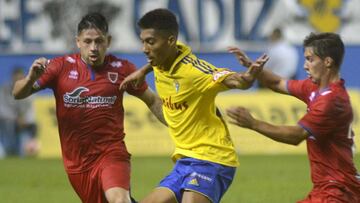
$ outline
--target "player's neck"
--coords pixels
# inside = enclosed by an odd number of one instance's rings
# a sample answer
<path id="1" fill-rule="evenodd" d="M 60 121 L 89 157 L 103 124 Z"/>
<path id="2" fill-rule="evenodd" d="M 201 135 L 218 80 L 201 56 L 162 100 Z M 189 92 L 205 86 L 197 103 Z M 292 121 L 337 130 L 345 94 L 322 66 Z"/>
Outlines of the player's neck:
<path id="1" fill-rule="evenodd" d="M 329 84 L 333 83 L 338 82 L 341 78 L 340 74 L 338 73 L 339 72 L 335 73 L 332 72 L 324 76 L 320 82 L 319 87 L 321 89 L 325 88 L 329 86 Z"/>
<path id="2" fill-rule="evenodd" d="M 163 66 L 161 66 L 161 70 L 162 69 L 166 71 L 170 70 L 173 65 L 175 61 L 178 56 L 179 54 L 180 56 L 180 52 L 176 49 L 173 53 L 171 53 L 165 62 Z"/>

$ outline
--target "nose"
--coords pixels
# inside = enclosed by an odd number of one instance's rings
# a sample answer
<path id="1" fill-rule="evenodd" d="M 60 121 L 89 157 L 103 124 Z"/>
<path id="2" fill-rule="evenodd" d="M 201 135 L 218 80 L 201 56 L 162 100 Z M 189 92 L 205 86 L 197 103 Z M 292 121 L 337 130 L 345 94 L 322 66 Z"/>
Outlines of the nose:
<path id="1" fill-rule="evenodd" d="M 308 70 L 308 66 L 307 61 L 305 61 L 303 66 L 304 70 Z"/>
<path id="2" fill-rule="evenodd" d="M 92 42 L 90 47 L 91 51 L 97 51 L 98 49 L 98 44 L 94 42 Z"/>
<path id="3" fill-rule="evenodd" d="M 150 52 L 149 47 L 145 44 L 143 44 L 143 48 L 142 49 L 145 54 L 148 54 Z"/>

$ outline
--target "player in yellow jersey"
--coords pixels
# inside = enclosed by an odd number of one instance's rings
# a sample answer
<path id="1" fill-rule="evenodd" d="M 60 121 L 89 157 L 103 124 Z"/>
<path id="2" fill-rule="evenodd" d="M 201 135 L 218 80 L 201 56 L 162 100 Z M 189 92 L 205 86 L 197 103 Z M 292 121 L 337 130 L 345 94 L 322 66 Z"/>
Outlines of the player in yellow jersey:
<path id="1" fill-rule="evenodd" d="M 188 46 L 177 42 L 178 26 L 175 15 L 167 9 L 155 9 L 145 14 L 138 22 L 141 32 L 140 37 L 143 44 L 143 50 L 147 57 L 150 65 L 138 71 L 126 78 L 121 88 L 132 82 L 141 81 L 148 72 L 154 71 L 156 89 L 163 102 L 163 112 L 169 128 L 170 134 L 175 144 L 175 151 L 172 156 L 176 164 L 172 172 L 160 182 L 159 186 L 141 202 L 148 203 L 175 203 L 179 202 L 198 203 L 220 202 L 221 198 L 231 184 L 238 162 L 237 155 L 226 125 L 219 111 L 215 105 L 215 97 L 220 92 L 234 88 L 247 89 L 251 86 L 256 76 L 268 59 L 265 54 L 257 60 L 246 73 L 237 73 L 228 69 L 218 68 L 196 57 Z"/>

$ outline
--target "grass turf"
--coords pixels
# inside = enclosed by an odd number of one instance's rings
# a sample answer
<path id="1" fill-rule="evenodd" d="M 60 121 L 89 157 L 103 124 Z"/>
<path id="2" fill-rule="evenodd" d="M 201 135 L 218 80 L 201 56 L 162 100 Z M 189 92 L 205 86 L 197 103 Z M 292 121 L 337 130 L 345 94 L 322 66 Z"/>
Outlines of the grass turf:
<path id="1" fill-rule="evenodd" d="M 311 184 L 309 172 L 309 165 L 306 155 L 240 155 L 240 160 L 241 164 L 237 171 L 236 176 L 230 188 L 223 198 L 222 203 L 249 203 L 272 202 L 283 203 L 294 202 L 306 196 L 311 188 Z M 9 203 L 25 202 L 30 203 L 40 203 L 44 202 L 59 203 L 67 202 L 68 203 L 80 201 L 70 186 L 63 168 L 61 160 L 57 159 L 25 159 L 9 158 L 11 159 L 0 160 L 0 202 Z M 158 183 L 171 169 L 173 165 L 169 157 L 133 157 L 132 162 L 132 193 L 135 198 L 140 199 L 150 192 Z M 358 156 L 355 156 L 356 164 L 359 169 L 360 161 Z"/>

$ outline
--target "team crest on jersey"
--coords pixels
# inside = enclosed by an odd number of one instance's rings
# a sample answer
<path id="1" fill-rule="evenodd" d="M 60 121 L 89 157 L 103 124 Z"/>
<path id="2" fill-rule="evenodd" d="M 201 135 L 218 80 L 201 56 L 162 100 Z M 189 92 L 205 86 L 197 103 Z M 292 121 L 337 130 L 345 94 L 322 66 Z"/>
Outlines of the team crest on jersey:
<path id="1" fill-rule="evenodd" d="M 174 86 L 177 94 L 179 91 L 180 85 L 178 81 L 176 80 L 174 80 Z"/>
<path id="2" fill-rule="evenodd" d="M 108 78 L 112 83 L 116 83 L 118 79 L 118 73 L 116 72 L 108 72 Z"/>

